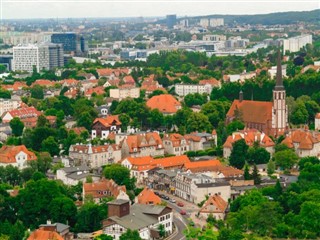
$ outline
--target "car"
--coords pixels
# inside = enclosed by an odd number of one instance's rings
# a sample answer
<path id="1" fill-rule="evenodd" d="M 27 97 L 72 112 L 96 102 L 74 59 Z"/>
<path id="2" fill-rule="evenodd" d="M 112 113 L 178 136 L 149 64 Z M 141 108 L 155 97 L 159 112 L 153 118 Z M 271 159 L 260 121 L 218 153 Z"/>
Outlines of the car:
<path id="1" fill-rule="evenodd" d="M 181 202 L 179 202 L 176 204 L 180 207 L 183 207 L 185 205 Z"/>
<path id="2" fill-rule="evenodd" d="M 158 192 L 153 192 L 158 196 L 160 196 L 160 193 Z"/>
<path id="3" fill-rule="evenodd" d="M 176 200 L 172 198 L 171 200 L 170 198 L 170 202 L 175 203 L 176 201 Z"/>
<path id="4" fill-rule="evenodd" d="M 181 210 L 180 213 L 182 215 L 186 215 L 187 214 L 185 210 Z"/>
<path id="5" fill-rule="evenodd" d="M 165 199 L 166 196 L 163 194 L 161 194 L 160 197 L 164 199 Z"/>
<path id="6" fill-rule="evenodd" d="M 167 200 L 171 199 L 167 196 L 164 196 L 165 201 L 166 200 Z"/>

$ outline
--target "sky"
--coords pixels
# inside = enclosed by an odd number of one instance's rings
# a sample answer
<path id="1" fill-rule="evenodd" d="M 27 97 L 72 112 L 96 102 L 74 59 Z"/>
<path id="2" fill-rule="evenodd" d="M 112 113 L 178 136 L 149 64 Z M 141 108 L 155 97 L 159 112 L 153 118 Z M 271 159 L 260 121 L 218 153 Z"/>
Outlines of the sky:
<path id="1" fill-rule="evenodd" d="M 163 16 L 170 14 L 176 14 L 181 17 L 184 16 L 196 16 L 216 14 L 254 14 L 293 11 L 307 11 L 316 9 L 320 9 L 320 0 L 243 0 L 178 0 L 0 0 L 0 19 L 7 19 L 44 18 L 79 18 L 102 17 L 140 17 Z"/>

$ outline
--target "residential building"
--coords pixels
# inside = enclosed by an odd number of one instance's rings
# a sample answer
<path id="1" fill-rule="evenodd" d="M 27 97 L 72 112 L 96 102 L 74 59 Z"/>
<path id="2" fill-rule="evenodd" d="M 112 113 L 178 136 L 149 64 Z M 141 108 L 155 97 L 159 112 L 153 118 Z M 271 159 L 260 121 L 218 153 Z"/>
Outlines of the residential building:
<path id="1" fill-rule="evenodd" d="M 37 119 L 41 114 L 41 112 L 37 110 L 33 107 L 24 107 L 16 109 L 4 113 L 2 116 L 2 121 L 5 123 L 9 122 L 15 117 L 17 117 L 21 119 L 21 120 L 29 118 L 35 118 Z"/>
<path id="2" fill-rule="evenodd" d="M 0 148 L 0 166 L 4 166 L 11 165 L 15 167 L 18 167 L 20 170 L 27 167 L 28 166 L 28 162 L 36 160 L 37 158 L 35 154 L 27 149 L 25 145 L 13 146 L 9 146 L 5 145 Z"/>
<path id="3" fill-rule="evenodd" d="M 288 51 L 293 52 L 298 52 L 300 49 L 308 44 L 312 44 L 312 35 L 310 34 L 305 34 L 307 35 L 303 35 L 294 37 L 288 39 L 284 39 L 283 42 L 283 50 L 284 52 Z"/>
<path id="4" fill-rule="evenodd" d="M 283 85 L 282 74 L 281 59 L 280 52 L 278 52 L 278 59 L 277 70 L 276 85 L 273 91 L 273 102 L 268 102 L 248 100 L 243 100 L 243 95 L 242 90 L 239 95 L 239 100 L 234 100 L 226 116 L 226 123 L 230 123 L 232 121 L 236 119 L 241 119 L 244 123 L 246 128 L 254 128 L 268 135 L 278 136 L 284 133 L 288 126 L 288 107 L 286 103 L 286 93 L 285 89 Z"/>
<path id="5" fill-rule="evenodd" d="M 149 156 L 143 157 L 128 157 L 123 159 L 121 163 L 122 166 L 124 166 L 130 170 L 131 177 L 135 177 L 140 184 L 145 183 L 148 181 L 148 174 L 149 170 L 156 168 L 167 169 L 165 170 L 176 169 L 181 169 L 184 165 L 185 163 L 190 162 L 189 158 L 185 155 L 181 155 L 183 156 L 176 156 L 164 158 L 161 158 L 155 159 Z"/>
<path id="6" fill-rule="evenodd" d="M 176 193 L 175 192 L 175 178 L 179 169 L 175 169 L 167 170 L 157 167 L 148 170 L 147 172 L 147 176 L 148 176 L 146 184 L 150 187 L 154 189 L 170 192 L 172 194 Z"/>
<path id="7" fill-rule="evenodd" d="M 214 27 L 223 26 L 224 24 L 224 19 L 222 18 L 210 18 L 209 21 L 209 25 L 210 27 Z"/>
<path id="8" fill-rule="evenodd" d="M 28 240 L 37 240 L 41 239 L 56 240 L 66 240 L 56 231 L 55 227 L 40 227 L 40 228 L 33 231 L 27 239 Z"/>
<path id="9" fill-rule="evenodd" d="M 281 142 L 284 144 L 288 146 L 289 148 L 294 149 L 298 156 L 301 157 L 313 156 L 318 157 L 320 152 L 320 133 L 317 131 L 313 131 L 306 129 L 292 129 L 286 134 L 285 139 Z"/>
<path id="10" fill-rule="evenodd" d="M 57 170 L 56 174 L 56 178 L 57 180 L 61 180 L 64 184 L 74 186 L 78 184 L 80 182 L 86 182 L 87 177 L 92 177 L 93 182 L 98 181 L 100 178 L 100 176 L 96 175 L 90 173 L 90 168 L 86 166 L 80 166 L 76 167 L 67 167 Z"/>
<path id="11" fill-rule="evenodd" d="M 159 237 L 158 227 L 161 223 L 164 227 L 166 234 L 169 235 L 172 233 L 173 225 L 173 216 L 172 209 L 168 207 L 159 205 L 155 205 L 135 204 L 130 206 L 129 201 L 121 200 L 115 200 L 108 203 L 108 219 L 103 221 L 103 233 L 109 235 L 113 237 L 113 239 L 118 240 L 122 234 L 126 232 L 129 229 L 138 231 L 141 238 L 147 240 L 157 238 Z"/>
<path id="12" fill-rule="evenodd" d="M 6 112 L 19 108 L 22 102 L 21 100 L 6 99 L 0 98 L 0 116 L 1 116 Z"/>
<path id="13" fill-rule="evenodd" d="M 133 85 L 121 85 L 123 86 L 119 86 L 119 88 L 115 89 L 111 89 L 109 90 L 110 94 L 110 97 L 116 99 L 120 101 L 123 99 L 128 98 L 139 98 L 140 96 L 140 88 L 132 86 Z"/>
<path id="14" fill-rule="evenodd" d="M 132 135 L 127 135 L 121 140 L 119 144 L 121 148 L 122 158 L 130 156 L 132 157 L 155 156 L 160 156 L 164 155 L 164 148 L 162 140 L 157 132 L 146 132 L 148 133 L 144 133 Z"/>
<path id="15" fill-rule="evenodd" d="M 217 159 L 211 159 L 213 160 L 197 161 L 186 163 L 184 164 L 183 169 L 185 171 L 189 171 L 192 173 L 198 173 L 212 171 L 219 171 L 219 167 L 222 166 L 221 162 Z"/>
<path id="16" fill-rule="evenodd" d="M 104 118 L 96 118 L 93 123 L 92 128 L 91 135 L 92 139 L 97 138 L 106 139 L 110 133 L 120 133 L 121 131 L 121 122 L 118 115 L 111 115 Z"/>
<path id="17" fill-rule="evenodd" d="M 214 194 L 209 197 L 203 205 L 201 209 L 199 211 L 199 216 L 205 219 L 207 219 L 209 215 L 211 215 L 217 220 L 224 220 L 226 212 L 228 206 L 228 202 L 223 199 L 220 195 L 216 194 Z"/>
<path id="18" fill-rule="evenodd" d="M 121 159 L 121 151 L 118 145 L 115 144 L 105 145 L 92 146 L 91 144 L 86 145 L 84 144 L 79 144 L 75 145 L 71 145 L 69 149 L 69 157 L 75 160 L 76 165 L 86 165 L 90 167 L 91 168 L 99 168 L 106 165 L 119 162 Z"/>
<path id="19" fill-rule="evenodd" d="M 2 90 L 3 89 L 7 89 L 6 90 L 14 92 L 14 93 L 18 91 L 23 89 L 24 88 L 28 88 L 27 84 L 24 82 L 15 81 L 13 84 L 5 85 L 1 85 Z"/>
<path id="20" fill-rule="evenodd" d="M 320 130 L 320 113 L 317 113 L 315 117 L 315 130 Z"/>
<path id="21" fill-rule="evenodd" d="M 175 113 L 180 109 L 181 109 L 181 103 L 172 96 L 173 95 L 167 94 L 162 94 L 160 95 L 154 96 L 147 101 L 146 104 L 149 108 L 153 109 L 157 109 L 161 112 L 166 115 L 171 115 Z"/>
<path id="22" fill-rule="evenodd" d="M 175 86 L 175 90 L 176 94 L 183 97 L 189 94 L 199 93 L 200 94 L 210 94 L 212 90 L 212 86 L 209 84 L 203 84 L 205 85 L 197 84 L 176 84 Z"/>
<path id="23" fill-rule="evenodd" d="M 126 193 L 126 188 L 124 185 L 122 186 L 117 185 L 112 179 L 106 179 L 104 178 L 100 180 L 101 181 L 90 183 L 83 183 L 82 195 L 83 201 L 84 203 L 87 199 L 92 200 L 96 203 L 100 203 L 102 199 L 109 198 L 114 197 L 112 198 L 119 199 L 130 200 L 128 195 Z"/>
<path id="24" fill-rule="evenodd" d="M 39 234 L 39 232 L 34 235 L 35 239 L 34 237 L 35 240 L 42 239 L 57 239 L 55 238 L 50 238 L 51 236 L 44 232 L 47 231 L 54 233 L 55 232 L 59 234 L 63 239 L 64 240 L 72 240 L 74 236 L 73 237 L 73 233 L 70 232 L 70 226 L 60 223 L 51 223 L 51 221 L 49 219 L 46 224 L 41 224 L 39 227 L 39 229 L 43 229 L 44 233 L 44 235 Z M 45 237 L 48 236 L 48 238 Z M 56 234 L 55 237 L 57 236 Z M 29 238 L 27 239 L 29 240 Z"/>
<path id="25" fill-rule="evenodd" d="M 190 151 L 195 151 L 204 150 L 217 146 L 217 135 L 215 131 L 213 131 L 212 134 L 206 133 L 193 132 L 184 136 L 185 138 L 188 142 Z"/>
<path id="26" fill-rule="evenodd" d="M 182 155 L 186 152 L 190 150 L 190 148 L 188 142 L 182 135 L 178 134 L 174 133 L 176 134 L 165 134 L 165 135 L 162 140 L 163 140 L 165 154 L 172 154 L 178 156 Z"/>
<path id="27" fill-rule="evenodd" d="M 155 194 L 153 190 L 146 187 L 136 198 L 137 198 L 137 200 L 136 202 L 140 204 L 155 205 L 161 204 L 161 198 Z"/>
<path id="28" fill-rule="evenodd" d="M 237 141 L 243 139 L 245 140 L 246 144 L 250 147 L 254 146 L 255 143 L 258 143 L 260 147 L 262 147 L 266 149 L 272 156 L 274 152 L 274 148 L 275 144 L 271 138 L 263 132 L 262 133 L 255 129 L 244 129 L 246 130 L 242 130 L 235 132 L 234 131 L 230 137 L 229 135 L 223 146 L 223 155 L 226 159 L 227 158 L 231 155 L 232 149 L 233 144 Z"/>
<path id="29" fill-rule="evenodd" d="M 220 195 L 226 202 L 231 196 L 231 191 L 230 184 L 225 181 L 219 181 L 208 176 L 204 174 L 194 174 L 186 172 L 177 173 L 175 180 L 175 194 L 179 197 L 184 199 L 187 201 L 197 204 L 204 200 L 206 196 L 210 196 L 216 194 Z"/>
<path id="30" fill-rule="evenodd" d="M 225 35 L 204 35 L 202 40 L 205 41 L 225 41 L 227 40 Z"/>
<path id="31" fill-rule="evenodd" d="M 13 65 L 12 67 L 13 71 L 23 71 L 32 72 L 34 65 L 39 73 L 42 70 L 49 70 L 53 69 L 57 67 L 61 67 L 64 65 L 63 58 L 63 51 L 62 46 L 58 44 L 42 43 L 44 44 L 30 45 L 32 44 L 26 45 L 20 45 L 13 47 Z"/>
<path id="32" fill-rule="evenodd" d="M 271 78 L 275 78 L 277 74 L 277 66 L 273 66 L 268 70 L 268 74 L 269 74 Z M 286 73 L 287 71 L 287 65 L 281 65 L 282 70 L 281 68 L 282 77 L 287 77 Z"/>

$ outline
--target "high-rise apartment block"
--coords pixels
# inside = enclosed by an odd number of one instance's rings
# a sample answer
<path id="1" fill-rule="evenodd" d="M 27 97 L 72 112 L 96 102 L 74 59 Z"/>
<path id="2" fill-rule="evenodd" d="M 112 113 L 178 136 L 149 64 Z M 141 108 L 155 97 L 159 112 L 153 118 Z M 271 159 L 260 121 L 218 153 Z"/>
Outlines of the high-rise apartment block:
<path id="1" fill-rule="evenodd" d="M 13 47 L 13 58 L 12 71 L 23 71 L 32 72 L 34 67 L 36 67 L 37 71 L 54 69 L 54 68 L 63 66 L 63 52 L 62 45 L 56 44 L 46 43 L 41 44 L 36 44 L 20 45 Z"/>
<path id="2" fill-rule="evenodd" d="M 312 44 L 312 35 L 310 34 L 306 35 L 304 35 L 293 37 L 288 39 L 284 39 L 283 42 L 283 51 L 286 52 L 284 51 L 296 52 L 300 50 L 300 49 L 308 44 Z"/>
<path id="3" fill-rule="evenodd" d="M 205 27 L 214 27 L 223 26 L 224 24 L 224 19 L 222 18 L 201 18 L 199 24 L 200 26 Z"/>

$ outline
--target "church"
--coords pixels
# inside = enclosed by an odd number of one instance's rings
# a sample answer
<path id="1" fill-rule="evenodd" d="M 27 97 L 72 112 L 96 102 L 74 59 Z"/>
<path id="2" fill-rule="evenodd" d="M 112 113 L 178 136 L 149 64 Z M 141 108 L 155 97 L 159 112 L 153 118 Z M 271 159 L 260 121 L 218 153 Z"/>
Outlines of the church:
<path id="1" fill-rule="evenodd" d="M 273 102 L 259 101 L 247 100 L 243 100 L 243 95 L 242 91 L 240 91 L 238 100 L 234 100 L 226 116 L 226 122 L 227 124 L 231 122 L 236 119 L 238 119 L 244 122 L 246 128 L 253 128 L 265 133 L 270 136 L 279 137 L 277 136 L 283 135 L 285 131 L 288 127 L 288 108 L 286 104 L 286 92 L 283 83 L 282 76 L 281 55 L 279 50 L 278 55 L 277 66 L 276 83 L 275 87 L 273 91 Z"/>

